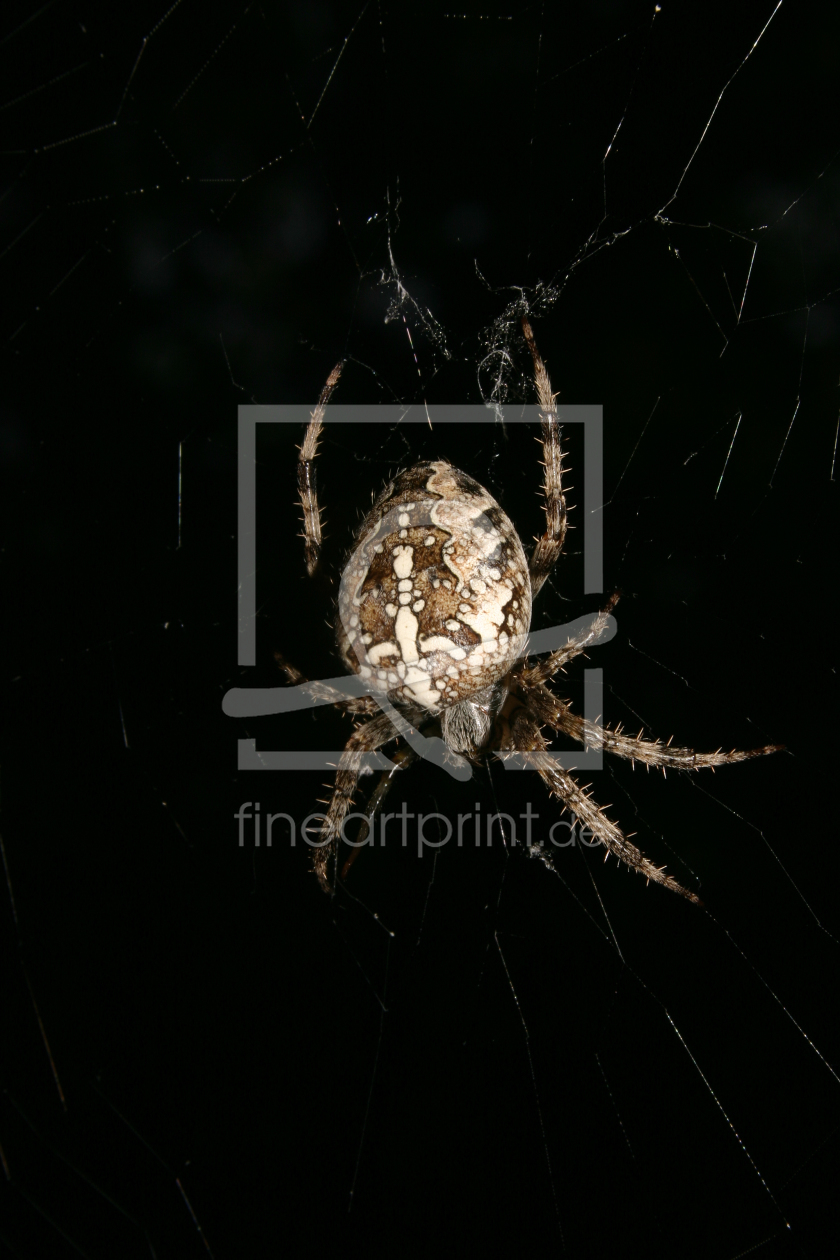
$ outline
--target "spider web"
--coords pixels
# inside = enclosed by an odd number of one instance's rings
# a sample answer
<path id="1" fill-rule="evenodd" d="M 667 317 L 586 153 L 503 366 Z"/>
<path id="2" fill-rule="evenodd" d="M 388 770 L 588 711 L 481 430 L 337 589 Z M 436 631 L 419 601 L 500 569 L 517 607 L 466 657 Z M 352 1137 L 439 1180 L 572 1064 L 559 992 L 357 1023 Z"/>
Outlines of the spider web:
<path id="1" fill-rule="evenodd" d="M 770 1 L 761 14 L 718 4 L 597 3 L 556 14 L 543 7 L 229 4 L 71 8 L 61 2 L 4 11 L 3 452 L 8 471 L 6 569 L 12 594 L 2 769 L 6 900 L 2 1147 L 4 1255 L 230 1257 L 337 1244 L 418 1255 L 485 1246 L 570 1255 L 819 1255 L 837 1175 L 838 1122 L 836 855 L 828 739 L 837 694 L 828 543 L 835 520 L 840 279 L 835 59 L 827 13 Z M 538 629 L 574 619 L 620 588 L 619 634 L 586 662 L 604 671 L 604 718 L 702 749 L 784 742 L 788 752 L 692 780 L 609 763 L 585 781 L 647 854 L 704 897 L 701 910 L 577 846 L 559 852 L 553 873 L 496 830 L 493 844 L 365 850 L 333 905 L 320 895 L 301 847 L 238 845 L 234 814 L 245 800 L 301 819 L 316 809 L 322 777 L 238 774 L 235 739 L 252 735 L 264 747 L 341 747 L 348 723 L 330 710 L 238 726 L 221 714 L 230 685 L 276 685 L 275 649 L 314 678 L 335 673 L 328 596 L 305 583 L 294 489 L 295 433 L 262 434 L 258 449 L 259 665 L 245 677 L 236 667 L 236 404 L 312 401 L 340 356 L 342 402 L 511 403 L 532 397 L 518 317 L 527 308 L 561 400 L 604 404 L 605 595 L 583 595 L 580 522 L 534 613 Z M 367 499 L 400 464 L 442 453 L 490 487 L 526 538 L 540 529 L 537 449 L 525 428 L 492 422 L 478 431 L 327 429 L 320 467 L 331 566 Z M 395 786 L 389 809 L 558 818 L 536 777 L 493 769 L 463 788 L 422 764 Z M 555 684 L 581 710 L 581 668 Z M 568 431 L 570 483 L 584 458 L 580 434 Z"/>

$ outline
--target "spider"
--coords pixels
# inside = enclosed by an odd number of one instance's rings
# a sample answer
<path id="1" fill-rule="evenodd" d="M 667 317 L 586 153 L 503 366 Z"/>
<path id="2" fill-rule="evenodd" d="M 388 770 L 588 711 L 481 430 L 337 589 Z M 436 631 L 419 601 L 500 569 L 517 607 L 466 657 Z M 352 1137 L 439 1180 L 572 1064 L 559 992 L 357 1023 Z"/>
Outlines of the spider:
<path id="1" fill-rule="evenodd" d="M 550 791 L 603 846 L 631 869 L 700 905 L 700 898 L 652 863 L 549 752 L 543 728 L 562 732 L 586 746 L 653 767 L 693 771 L 743 761 L 779 750 L 780 744 L 743 751 L 701 753 L 602 726 L 579 717 L 546 686 L 560 670 L 602 635 L 618 596 L 613 596 L 587 629 L 542 660 L 529 659 L 526 651 L 532 604 L 562 552 L 567 526 L 560 431 L 552 386 L 527 317 L 521 326 L 531 355 L 540 416 L 546 525 L 528 560 L 514 525 L 485 488 L 443 459 L 421 462 L 399 473 L 382 491 L 358 529 L 339 583 L 337 636 L 338 650 L 347 669 L 360 676 L 368 694 L 353 699 L 321 682 L 310 684 L 313 693 L 352 714 L 369 719 L 354 729 L 341 756 L 312 864 L 322 889 L 335 892 L 335 867 L 344 824 L 365 769 L 363 757 L 402 735 L 407 738 L 374 788 L 354 851 L 341 872 L 345 877 L 396 774 L 422 755 L 467 769 L 490 755 L 524 754 Z M 298 488 L 303 517 L 306 568 L 312 578 L 320 568 L 322 531 L 313 471 L 326 407 L 340 377 L 344 362 L 339 362 L 328 377 L 298 453 Z M 277 659 L 291 683 L 308 681 L 278 654 Z"/>

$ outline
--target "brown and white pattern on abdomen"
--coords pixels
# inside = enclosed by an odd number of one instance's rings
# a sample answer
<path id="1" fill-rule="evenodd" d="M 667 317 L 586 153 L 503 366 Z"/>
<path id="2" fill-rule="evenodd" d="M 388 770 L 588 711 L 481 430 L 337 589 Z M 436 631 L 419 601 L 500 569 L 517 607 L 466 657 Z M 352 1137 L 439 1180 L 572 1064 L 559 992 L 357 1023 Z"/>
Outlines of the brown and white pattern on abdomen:
<path id="1" fill-rule="evenodd" d="M 530 625 L 531 591 L 527 560 L 514 526 L 499 505 L 478 482 L 442 460 L 418 464 L 402 473 L 385 489 L 359 531 L 358 540 L 343 571 L 339 595 L 339 650 L 348 669 L 357 673 L 394 704 L 419 705 L 434 715 L 503 679 L 523 653 Z"/>

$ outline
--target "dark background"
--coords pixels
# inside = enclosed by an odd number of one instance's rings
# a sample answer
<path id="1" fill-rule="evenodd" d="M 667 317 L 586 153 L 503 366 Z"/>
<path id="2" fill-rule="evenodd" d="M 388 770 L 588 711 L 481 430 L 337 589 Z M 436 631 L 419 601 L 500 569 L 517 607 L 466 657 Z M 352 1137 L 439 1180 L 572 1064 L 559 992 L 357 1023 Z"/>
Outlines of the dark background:
<path id="1" fill-rule="evenodd" d="M 338 1252 L 418 1256 L 463 1253 L 688 1256 L 825 1256 L 838 1175 L 837 980 L 834 573 L 840 306 L 835 30 L 829 6 L 600 3 L 558 6 L 278 4 L 72 5 L 6 6 L 3 17 L 2 388 L 7 625 L 2 811 L 9 896 L 3 915 L 2 1255 L 29 1257 L 221 1257 Z M 366 850 L 333 903 L 321 895 L 300 847 L 238 848 L 234 812 L 248 799 L 301 818 L 316 809 L 324 775 L 239 774 L 235 740 L 252 735 L 262 747 L 338 748 L 350 726 L 333 710 L 237 724 L 220 711 L 228 687 L 275 684 L 275 649 L 315 678 L 335 674 L 328 595 L 306 584 L 294 487 L 295 432 L 260 435 L 257 668 L 237 669 L 236 428 L 238 403 L 313 402 L 336 359 L 348 360 L 337 399 L 351 403 L 533 401 L 518 319 L 527 307 L 561 400 L 605 405 L 605 595 L 583 596 L 579 531 L 539 600 L 536 627 L 581 617 L 619 587 L 618 637 L 590 655 L 604 671 L 606 718 L 705 749 L 784 742 L 789 752 L 692 780 L 611 765 L 586 780 L 646 853 L 703 895 L 702 910 L 579 848 L 561 853 L 555 876 L 517 847 Z M 529 432 L 483 428 L 327 431 L 320 471 L 333 569 L 360 510 L 395 467 L 443 454 L 491 487 L 526 537 L 540 529 L 537 452 Z M 394 789 L 393 809 L 558 814 L 537 780 L 492 768 L 463 788 L 423 764 Z M 581 704 L 580 661 L 557 689 Z M 570 483 L 581 463 L 580 433 L 569 432 Z"/>

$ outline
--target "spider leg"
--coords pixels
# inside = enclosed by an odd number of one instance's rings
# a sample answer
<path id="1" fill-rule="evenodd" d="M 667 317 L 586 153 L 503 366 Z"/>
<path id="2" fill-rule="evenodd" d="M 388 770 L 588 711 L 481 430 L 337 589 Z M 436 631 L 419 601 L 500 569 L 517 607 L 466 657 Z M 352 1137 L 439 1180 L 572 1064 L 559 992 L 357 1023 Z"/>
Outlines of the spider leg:
<path id="1" fill-rule="evenodd" d="M 587 627 L 577 636 L 569 639 L 565 645 L 532 666 L 520 666 L 515 673 L 515 678 L 528 688 L 543 683 L 549 679 L 575 657 L 598 640 L 607 626 L 610 614 L 620 598 L 619 594 L 615 593 Z"/>
<path id="2" fill-rule="evenodd" d="M 651 880 L 664 886 L 697 904 L 702 904 L 700 898 L 686 889 L 676 879 L 664 873 L 664 868 L 657 868 L 624 834 L 619 827 L 608 818 L 586 790 L 545 751 L 546 743 L 541 735 L 536 721 L 523 710 L 519 710 L 512 724 L 511 735 L 511 750 L 527 754 L 528 763 L 537 770 L 552 795 L 558 798 L 586 829 L 624 864 Z"/>
<path id="3" fill-rule="evenodd" d="M 368 801 L 366 815 L 361 823 L 350 855 L 344 863 L 341 870 L 341 880 L 346 879 L 348 873 L 365 843 L 390 789 L 396 774 L 401 770 L 407 769 L 417 758 L 417 754 L 409 746 L 404 746 L 391 755 L 391 760 L 395 763 L 393 767 L 382 772 L 377 784 Z"/>
<path id="4" fill-rule="evenodd" d="M 335 787 L 321 835 L 330 837 L 315 852 L 314 867 L 324 891 L 331 891 L 326 875 L 326 869 L 331 855 L 339 843 L 341 827 L 356 789 L 360 775 L 361 753 L 373 750 L 397 735 L 388 717 L 382 716 L 385 739 L 380 738 L 381 730 L 369 731 L 376 722 L 370 722 L 357 730 L 348 742 L 338 770 Z M 341 878 L 345 879 L 367 837 L 391 786 L 397 770 L 406 768 L 417 759 L 417 754 L 409 747 L 403 747 L 393 754 L 394 768 L 383 771 L 368 803 L 367 813 L 360 826 L 351 854 L 342 867 Z M 324 682 L 311 682 L 279 653 L 274 653 L 275 659 L 292 685 L 309 685 L 313 697 L 326 699 L 345 712 L 370 715 L 379 712 L 379 706 L 373 697 L 350 698 Z M 352 746 L 355 750 L 355 757 L 344 760 Z"/>
<path id="5" fill-rule="evenodd" d="M 588 748 L 605 751 L 629 760 L 665 770 L 669 768 L 692 771 L 748 760 L 782 750 L 784 745 L 768 745 L 748 750 L 717 751 L 710 753 L 699 753 L 692 749 L 666 744 L 659 740 L 625 736 L 620 729 L 613 730 L 589 721 L 576 715 L 541 683 L 533 688 L 528 683 L 527 708 L 539 720 L 577 740 Z"/>
<path id="6" fill-rule="evenodd" d="M 274 658 L 281 670 L 285 673 L 290 685 L 308 685 L 313 698 L 331 704 L 347 713 L 371 715 L 380 711 L 380 707 L 372 696 L 350 697 L 323 681 L 311 681 L 284 658 L 280 652 L 274 652 Z"/>
<path id="7" fill-rule="evenodd" d="M 535 381 L 539 402 L 542 431 L 541 438 L 543 450 L 546 531 L 537 541 L 529 563 L 532 594 L 535 598 L 562 552 L 567 526 L 567 512 L 562 483 L 564 468 L 557 413 L 549 376 L 538 350 L 530 323 L 523 316 L 522 329 L 533 359 Z"/>
<path id="8" fill-rule="evenodd" d="M 314 477 L 314 465 L 326 407 L 340 377 L 343 366 L 342 360 L 333 369 L 322 391 L 317 405 L 311 416 L 298 456 L 298 489 L 303 517 L 306 568 L 311 578 L 319 566 L 322 540 L 321 517 Z"/>
<path id="9" fill-rule="evenodd" d="M 320 834 L 319 842 L 313 853 L 313 867 L 322 888 L 325 892 L 333 892 L 328 875 L 328 867 L 341 839 L 342 825 L 351 807 L 363 766 L 363 755 L 367 752 L 373 752 L 397 736 L 389 717 L 384 713 L 354 730 L 347 742 L 338 765 L 334 786 Z"/>
<path id="10" fill-rule="evenodd" d="M 747 750 L 718 751 L 710 753 L 699 753 L 690 748 L 676 747 L 670 743 L 664 744 L 659 740 L 625 736 L 621 731 L 603 727 L 579 717 L 566 708 L 558 728 L 590 748 L 599 748 L 618 756 L 662 769 L 670 768 L 691 771 L 744 761 L 784 750 L 784 745 L 768 745 Z"/>

